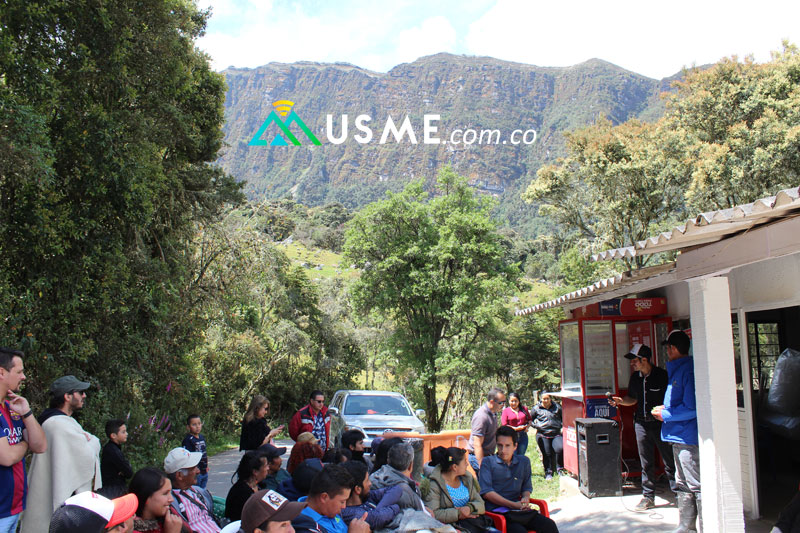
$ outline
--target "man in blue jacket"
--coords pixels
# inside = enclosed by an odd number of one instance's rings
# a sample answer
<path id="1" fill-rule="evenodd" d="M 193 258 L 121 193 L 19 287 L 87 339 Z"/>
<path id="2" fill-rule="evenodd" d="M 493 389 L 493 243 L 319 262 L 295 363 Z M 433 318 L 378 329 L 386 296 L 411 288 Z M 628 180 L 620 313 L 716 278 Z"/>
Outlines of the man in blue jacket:
<path id="1" fill-rule="evenodd" d="M 664 342 L 669 359 L 667 366 L 669 380 L 665 395 L 664 405 L 653 408 L 652 415 L 663 422 L 661 432 L 662 440 L 672 443 L 675 466 L 676 497 L 679 510 L 680 524 L 672 533 L 686 533 L 696 531 L 695 526 L 696 519 L 701 512 L 701 493 L 697 417 L 695 392 L 693 358 L 689 356 L 690 339 L 683 331 L 673 330 Z M 702 515 L 700 522 L 702 530 Z"/>

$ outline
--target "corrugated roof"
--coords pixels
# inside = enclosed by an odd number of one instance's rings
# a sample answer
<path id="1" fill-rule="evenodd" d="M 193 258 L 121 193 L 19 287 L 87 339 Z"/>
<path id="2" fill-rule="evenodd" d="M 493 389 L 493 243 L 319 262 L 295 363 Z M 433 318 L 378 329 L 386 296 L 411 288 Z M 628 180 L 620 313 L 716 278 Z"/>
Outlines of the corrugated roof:
<path id="1" fill-rule="evenodd" d="M 653 266 L 626 272 L 597 282 L 593 284 L 564 295 L 558 298 L 517 311 L 515 315 L 525 315 L 564 305 L 569 303 L 591 298 L 624 288 L 629 291 L 636 285 L 658 277 L 671 274 L 675 269 L 675 262 L 671 263 Z M 664 284 L 671 282 L 671 277 L 669 280 L 665 279 Z"/>
<path id="2" fill-rule="evenodd" d="M 732 208 L 703 213 L 672 230 L 636 243 L 632 246 L 603 251 L 592 256 L 594 261 L 620 259 L 691 247 L 718 241 L 729 235 L 737 233 L 784 215 L 789 211 L 800 209 L 800 188 L 782 190 L 775 195 Z"/>

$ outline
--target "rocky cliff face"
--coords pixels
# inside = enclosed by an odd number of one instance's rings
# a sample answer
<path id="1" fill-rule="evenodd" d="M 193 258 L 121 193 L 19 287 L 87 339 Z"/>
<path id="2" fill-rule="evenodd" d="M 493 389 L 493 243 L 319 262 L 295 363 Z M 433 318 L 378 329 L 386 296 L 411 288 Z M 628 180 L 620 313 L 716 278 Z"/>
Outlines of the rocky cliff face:
<path id="1" fill-rule="evenodd" d="M 302 62 L 291 64 L 272 63 L 255 69 L 229 69 L 224 71 L 227 81 L 225 140 L 227 144 L 219 164 L 245 183 L 249 197 L 278 197 L 292 192 L 298 201 L 313 205 L 337 200 L 353 208 L 380 197 L 387 190 L 398 190 L 412 178 L 434 179 L 439 166 L 449 163 L 482 191 L 498 196 L 508 212 L 517 210 L 519 195 L 540 166 L 563 154 L 563 131 L 591 123 L 602 115 L 618 123 L 634 116 L 649 119 L 660 117 L 662 106 L 657 94 L 664 89 L 661 81 L 635 74 L 598 59 L 565 68 L 540 67 L 488 58 L 439 54 L 395 67 L 387 73 L 377 73 L 346 64 L 325 64 Z M 273 102 L 280 100 L 294 101 L 294 111 L 323 144 L 315 147 L 294 123 L 289 128 L 301 142 L 302 146 L 251 146 L 247 145 L 273 110 Z M 398 127 L 408 115 L 419 143 L 395 142 L 392 136 L 385 145 L 378 142 L 389 115 Z M 455 144 L 449 141 L 453 130 L 500 130 L 498 144 Z M 361 114 L 369 115 L 374 138 L 364 145 L 354 141 L 354 120 Z M 332 115 L 335 135 L 341 133 L 341 114 L 349 115 L 349 138 L 340 145 L 327 141 L 326 115 Z M 437 145 L 423 143 L 423 115 L 439 114 L 437 135 L 445 142 Z M 509 136 L 515 130 L 536 130 L 535 143 L 512 145 Z M 282 132 L 273 123 L 262 136 L 268 143 Z"/>

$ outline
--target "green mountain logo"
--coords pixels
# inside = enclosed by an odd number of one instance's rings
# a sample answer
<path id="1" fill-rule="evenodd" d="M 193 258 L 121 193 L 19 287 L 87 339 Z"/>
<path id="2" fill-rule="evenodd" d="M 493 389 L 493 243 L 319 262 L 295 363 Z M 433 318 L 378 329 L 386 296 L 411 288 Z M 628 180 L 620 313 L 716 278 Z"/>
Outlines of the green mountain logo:
<path id="1" fill-rule="evenodd" d="M 269 115 L 257 132 L 247 145 L 252 146 L 288 146 L 290 141 L 292 145 L 299 146 L 302 144 L 295 135 L 288 129 L 294 122 L 314 145 L 321 145 L 321 143 L 292 108 L 295 103 L 287 100 L 280 100 L 273 103 L 274 109 Z M 269 127 L 274 122 L 280 130 L 269 144 L 262 137 Z"/>

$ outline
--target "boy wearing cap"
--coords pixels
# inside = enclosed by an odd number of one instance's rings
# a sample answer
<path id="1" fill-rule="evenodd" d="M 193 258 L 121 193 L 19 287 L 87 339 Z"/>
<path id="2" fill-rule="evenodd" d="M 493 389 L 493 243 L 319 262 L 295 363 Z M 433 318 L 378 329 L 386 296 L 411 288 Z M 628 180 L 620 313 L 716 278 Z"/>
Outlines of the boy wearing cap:
<path id="1" fill-rule="evenodd" d="M 46 437 L 48 445 L 46 452 L 34 456 L 29 473 L 30 485 L 27 508 L 22 518 L 21 533 L 44 533 L 48 531 L 50 515 L 71 495 L 100 488 L 102 484 L 99 458 L 101 447 L 99 439 L 85 431 L 72 415 L 83 408 L 89 383 L 81 381 L 71 375 L 55 379 L 50 388 L 50 406 L 38 418 Z"/>
<path id="2" fill-rule="evenodd" d="M 187 522 L 194 533 L 217 533 L 221 530 L 213 515 L 213 501 L 207 490 L 194 486 L 199 472 L 198 466 L 203 454 L 199 452 L 191 452 L 182 447 L 171 450 L 164 461 L 164 469 L 173 487 L 174 504 L 182 517 Z"/>
<path id="3" fill-rule="evenodd" d="M 633 371 L 629 380 L 627 395 L 623 398 L 616 396 L 609 399 L 610 405 L 636 406 L 634 413 L 634 425 L 638 451 L 641 465 L 641 480 L 643 497 L 636 507 L 636 511 L 643 511 L 655 507 L 655 459 L 654 448 L 657 446 L 665 466 L 671 489 L 674 490 L 674 462 L 671 444 L 664 442 L 661 437 L 661 421 L 655 418 L 651 411 L 655 407 L 663 404 L 668 381 L 667 371 L 651 363 L 652 351 L 648 346 L 636 343 L 625 357 L 631 361 Z"/>
<path id="4" fill-rule="evenodd" d="M 292 502 L 276 492 L 271 490 L 261 490 L 252 495 L 245 504 L 242 511 L 241 530 L 245 533 L 295 533 L 291 521 L 295 519 L 306 506 L 305 503 Z"/>
<path id="5" fill-rule="evenodd" d="M 656 418 L 663 421 L 662 430 L 662 439 L 672 444 L 675 463 L 676 496 L 679 512 L 680 525 L 672 533 L 684 533 L 695 530 L 696 518 L 700 515 L 700 524 L 702 529 L 700 486 L 699 453 L 693 358 L 689 356 L 690 338 L 681 330 L 672 330 L 664 343 L 667 347 L 669 382 L 665 396 L 664 404 L 653 408 L 652 413 Z"/>
<path id="6" fill-rule="evenodd" d="M 18 394 L 22 383 L 25 379 L 23 368 L 23 352 L 6 348 L 0 348 L 0 533 L 14 533 L 21 513 L 25 508 L 27 492 L 27 483 L 24 457 L 27 452 L 42 453 L 46 450 L 47 444 L 44 432 L 34 416 L 26 399 Z"/>
<path id="7" fill-rule="evenodd" d="M 50 522 L 49 533 L 102 533 L 106 532 L 125 533 L 132 531 L 134 515 L 138 505 L 138 500 L 136 494 L 130 494 L 111 500 L 92 492 L 87 491 L 68 498 L 53 514 Z"/>

